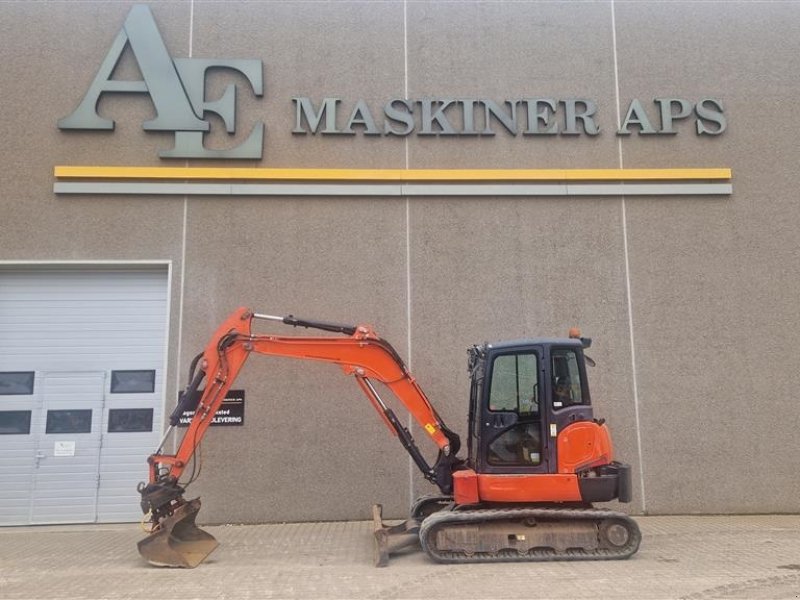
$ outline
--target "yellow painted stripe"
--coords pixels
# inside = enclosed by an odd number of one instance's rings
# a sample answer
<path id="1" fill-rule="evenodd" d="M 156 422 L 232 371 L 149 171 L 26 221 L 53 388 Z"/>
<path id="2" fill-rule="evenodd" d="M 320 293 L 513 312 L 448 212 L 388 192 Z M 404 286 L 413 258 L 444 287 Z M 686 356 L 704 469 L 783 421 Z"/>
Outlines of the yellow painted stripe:
<path id="1" fill-rule="evenodd" d="M 59 179 L 198 180 L 263 180 L 268 181 L 285 180 L 308 181 L 587 181 L 698 180 L 726 180 L 731 178 L 731 168 L 625 169 L 467 169 L 451 170 L 429 169 L 331 169 L 252 168 L 150 167 L 121 166 L 55 166 L 54 176 Z"/>

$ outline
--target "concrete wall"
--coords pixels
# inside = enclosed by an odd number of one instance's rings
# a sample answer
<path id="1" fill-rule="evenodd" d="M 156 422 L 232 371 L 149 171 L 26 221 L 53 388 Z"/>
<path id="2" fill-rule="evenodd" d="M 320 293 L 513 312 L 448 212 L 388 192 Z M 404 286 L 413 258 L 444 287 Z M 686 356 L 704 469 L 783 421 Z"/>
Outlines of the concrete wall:
<path id="1" fill-rule="evenodd" d="M 77 106 L 129 11 L 130 3 L 0 3 L 0 146 L 2 219 L 0 260 L 172 260 L 173 273 L 169 406 L 192 358 L 218 323 L 236 306 L 342 322 L 370 322 L 407 358 L 416 377 L 451 427 L 466 435 L 466 347 L 485 340 L 562 334 L 574 324 L 596 340 L 591 353 L 600 366 L 589 372 L 597 415 L 609 419 L 619 457 L 635 466 L 636 498 L 629 511 L 657 513 L 795 512 L 800 483 L 794 475 L 794 392 L 800 381 L 791 344 L 798 336 L 800 249 L 796 196 L 797 134 L 790 119 L 797 95 L 800 6 L 792 3 L 602 2 L 341 2 L 158 2 L 150 7 L 172 57 L 253 58 L 264 60 L 265 97 L 254 98 L 240 78 L 238 141 L 259 119 L 267 123 L 264 158 L 235 166 L 363 168 L 502 168 L 731 167 L 734 174 L 731 197 L 234 198 L 57 196 L 52 191 L 54 165 L 195 165 L 220 163 L 159 160 L 158 151 L 171 147 L 171 134 L 144 133 L 140 124 L 154 113 L 148 98 L 105 94 L 99 109 L 117 120 L 116 132 L 59 132 L 55 122 Z M 401 515 L 412 497 L 432 490 L 412 475 L 404 450 L 385 430 L 354 384 L 330 366 L 255 357 L 237 385 L 247 389 L 246 426 L 212 429 L 203 450 L 203 477 L 192 489 L 202 494 L 206 522 L 366 518 L 372 501 L 384 502 L 387 514 Z M 394 97 L 590 97 L 598 102 L 601 135 L 543 138 L 505 135 L 449 138 L 293 135 L 293 96 L 362 98 L 375 107 Z M 692 120 L 679 123 L 676 136 L 615 136 L 617 104 L 666 97 L 722 99 L 729 127 L 721 137 L 696 136 Z M 136 64 L 127 56 L 119 71 L 135 80 Z M 229 143 L 216 133 L 210 143 Z"/>

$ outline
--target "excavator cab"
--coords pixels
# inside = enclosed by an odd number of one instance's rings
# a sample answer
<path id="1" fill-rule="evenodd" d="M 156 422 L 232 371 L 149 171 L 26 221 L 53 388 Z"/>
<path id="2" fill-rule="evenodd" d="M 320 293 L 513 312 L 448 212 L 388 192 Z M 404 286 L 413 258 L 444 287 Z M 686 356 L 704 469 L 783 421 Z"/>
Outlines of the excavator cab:
<path id="1" fill-rule="evenodd" d="M 531 340 L 476 346 L 471 349 L 470 369 L 471 373 L 470 413 L 472 420 L 469 429 L 467 464 L 478 473 L 520 473 L 543 474 L 557 472 L 557 446 L 555 439 L 560 431 L 569 424 L 593 419 L 589 390 L 586 377 L 583 344 L 579 339 Z"/>
<path id="2" fill-rule="evenodd" d="M 470 405 L 466 467 L 479 478 L 479 500 L 496 502 L 545 502 L 551 500 L 586 504 L 617 499 L 623 503 L 631 500 L 630 466 L 614 462 L 610 435 L 603 421 L 594 418 L 585 364 L 594 364 L 583 353 L 592 340 L 577 336 L 563 339 L 538 339 L 479 345 L 470 348 L 469 370 L 471 375 Z M 455 497 L 464 504 L 476 499 L 473 492 L 460 494 L 458 488 L 467 489 L 466 474 L 455 475 Z M 510 495 L 502 487 L 510 474 L 519 477 L 517 489 Z M 549 497 L 552 489 L 560 489 L 560 496 Z"/>

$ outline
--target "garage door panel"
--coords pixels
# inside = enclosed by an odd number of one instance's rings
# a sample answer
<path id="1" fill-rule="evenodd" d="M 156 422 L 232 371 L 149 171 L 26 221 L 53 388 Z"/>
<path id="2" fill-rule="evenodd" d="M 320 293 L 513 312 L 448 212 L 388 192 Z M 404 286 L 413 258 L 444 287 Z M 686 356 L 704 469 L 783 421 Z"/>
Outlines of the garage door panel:
<path id="1" fill-rule="evenodd" d="M 37 347 L 49 346 L 55 348 L 62 348 L 74 346 L 79 346 L 88 341 L 91 346 L 116 347 L 120 342 L 120 333 L 125 332 L 126 346 L 140 346 L 151 347 L 160 345 L 153 343 L 153 336 L 158 336 L 164 330 L 135 328 L 130 330 L 119 329 L 115 331 L 110 331 L 102 329 L 79 328 L 72 330 L 63 330 L 56 332 L 63 335 L 58 337 L 52 332 L 40 332 L 9 329 L 4 332 L 5 343 L 11 344 L 20 343 L 32 348 Z M 42 339 L 31 339 L 38 334 Z"/>
<path id="2" fill-rule="evenodd" d="M 113 472 L 103 472 L 101 479 L 101 484 L 105 486 L 106 495 L 113 496 L 115 492 L 127 495 L 132 494 L 135 489 L 136 485 L 131 486 L 129 481 L 138 477 L 138 481 L 146 481 L 148 474 L 147 469 L 138 469 L 132 468 L 130 469 Z"/>
<path id="3" fill-rule="evenodd" d="M 82 511 L 80 505 L 72 506 L 53 507 L 50 511 L 47 519 L 36 520 L 36 524 L 43 525 L 70 524 L 74 524 L 96 522 L 92 517 L 92 512 L 87 509 Z"/>
<path id="4" fill-rule="evenodd" d="M 9 410 L 31 410 L 30 435 L 0 435 L 0 474 L 5 484 L 0 497 L 0 524 L 114 521 L 137 521 L 141 518 L 135 486 L 147 476 L 146 457 L 157 445 L 163 419 L 163 366 L 165 361 L 167 313 L 167 265 L 135 267 L 0 267 L 0 370 L 35 372 L 34 395 L 25 397 L 7 396 L 15 399 Z M 109 383 L 112 370 L 148 370 L 156 372 L 152 393 L 109 394 Z M 151 432 L 109 433 L 108 409 L 152 409 Z M 88 433 L 47 433 L 47 410 L 92 411 Z M 85 423 L 74 427 L 74 432 L 87 428 Z"/>
<path id="5" fill-rule="evenodd" d="M 117 466 L 136 464 L 146 464 L 147 455 L 140 455 L 140 446 L 145 445 L 149 447 L 153 450 L 158 441 L 152 437 L 150 442 L 141 442 L 136 446 L 132 441 L 130 447 L 111 447 L 104 445 L 101 463 L 109 465 L 113 464 Z"/>
<path id="6" fill-rule="evenodd" d="M 127 512 L 131 506 L 135 507 L 138 515 L 140 510 L 139 506 L 141 498 L 136 490 L 136 486 L 131 486 L 126 483 L 118 482 L 107 485 L 103 500 L 106 505 L 106 509 L 116 505 L 115 510 L 124 510 Z"/>
<path id="7" fill-rule="evenodd" d="M 32 461 L 34 451 L 36 446 L 34 442 L 26 445 L 25 446 L 4 450 L 2 456 L 0 456 L 0 465 L 7 465 L 10 467 L 22 460 L 31 459 Z"/>
<path id="8" fill-rule="evenodd" d="M 141 467 L 146 469 L 147 465 L 146 460 L 149 453 L 142 455 L 139 448 L 134 447 L 125 449 L 123 451 L 108 448 L 104 446 L 104 450 L 101 460 L 101 464 L 105 471 L 113 472 L 116 470 L 129 470 Z M 144 444 L 149 448 L 151 453 L 158 441 L 154 440 L 150 443 Z"/>
<path id="9" fill-rule="evenodd" d="M 57 355 L 67 353 L 71 354 L 78 353 L 85 360 L 87 355 L 97 357 L 101 357 L 110 351 L 128 357 L 132 354 L 142 354 L 151 355 L 153 351 L 162 346 L 151 338 L 146 336 L 142 338 L 143 342 L 138 344 L 132 339 L 127 338 L 103 344 L 101 339 L 96 339 L 92 336 L 78 336 L 72 337 L 68 340 L 32 340 L 29 336 L 21 335 L 14 339 L 12 335 L 4 336 L 4 341 L 20 344 L 18 351 L 6 350 L 3 354 L 10 357 L 19 354 L 38 356 L 44 355 Z"/>
<path id="10" fill-rule="evenodd" d="M 8 484 L 30 486 L 30 467 L 22 467 L 15 473 L 12 468 L 8 467 L 8 472 L 3 475 L 3 485 L 0 490 L 10 490 L 12 486 Z"/>
<path id="11" fill-rule="evenodd" d="M 79 319 L 71 320 L 67 317 L 61 317 L 58 322 L 49 323 L 45 321 L 39 322 L 35 325 L 26 325 L 27 331 L 37 337 L 47 336 L 49 331 L 57 329 L 57 333 L 67 336 L 76 331 L 86 331 L 107 332 L 111 331 L 132 332 L 141 331 L 143 327 L 147 330 L 158 335 L 163 334 L 163 328 L 159 328 L 157 322 L 142 322 L 110 321 L 106 323 L 93 323 L 89 325 Z M 20 332 L 25 333 L 20 327 L 18 321 L 10 322 L 0 318 L 0 329 L 7 331 L 9 335 Z"/>
<path id="12" fill-rule="evenodd" d="M 37 475 L 46 477 L 48 481 L 41 481 L 41 476 L 35 485 L 36 489 L 43 489 L 54 486 L 74 483 L 79 476 L 87 479 L 91 479 L 96 482 L 98 462 L 86 459 L 76 464 L 72 464 L 60 465 L 56 467 L 39 468 Z"/>
<path id="13" fill-rule="evenodd" d="M 122 511 L 119 507 L 133 505 L 137 507 L 139 512 L 138 513 L 140 520 L 142 514 L 139 505 L 141 499 L 139 494 L 135 490 L 132 492 L 120 489 L 120 493 L 115 495 L 110 493 L 105 497 L 109 504 L 105 510 L 117 514 L 124 512 L 129 512 L 126 510 Z"/>
<path id="14" fill-rule="evenodd" d="M 21 502 L 24 501 L 25 506 L 29 506 L 30 500 L 30 490 L 26 488 L 14 490 L 5 488 L 0 490 L 0 501 L 10 503 L 13 501 L 17 500 Z"/>
<path id="15" fill-rule="evenodd" d="M 103 444 L 108 450 L 110 455 L 124 455 L 127 450 L 133 449 L 139 447 L 143 444 L 147 444 L 157 440 L 159 436 L 157 431 L 147 432 L 129 432 L 125 431 L 119 432 L 107 432 L 107 425 L 104 431 L 104 436 Z M 153 418 L 154 424 L 161 416 L 154 413 Z"/>
<path id="16" fill-rule="evenodd" d="M 30 523 L 30 508 L 28 502 L 27 506 L 21 507 L 15 507 L 5 508 L 0 504 L 0 523 L 7 525 L 25 525 Z"/>
<path id="17" fill-rule="evenodd" d="M 147 469 L 146 459 L 148 454 L 143 455 L 135 449 L 131 449 L 130 451 L 124 454 L 118 454 L 110 456 L 106 456 L 105 450 L 101 461 L 101 467 L 104 473 L 109 473 Z M 154 449 L 157 442 L 148 445 L 149 448 Z"/>
<path id="18" fill-rule="evenodd" d="M 24 479 L 30 480 L 32 470 L 34 462 L 31 456 L 31 460 L 25 464 L 18 464 L 8 461 L 0 461 L 0 471 L 3 475 L 3 485 L 7 487 L 11 485 L 22 485 Z"/>
<path id="19" fill-rule="evenodd" d="M 42 507 L 52 505 L 51 499 L 58 501 L 73 498 L 82 498 L 82 502 L 89 507 L 93 507 L 95 503 L 96 495 L 89 484 L 93 482 L 96 488 L 96 474 L 90 474 L 88 478 L 82 478 L 78 479 L 79 474 L 73 474 L 71 480 L 65 480 L 50 482 L 43 484 L 38 483 L 33 490 L 35 495 L 34 512 L 41 514 Z M 81 483 L 81 486 L 71 485 L 75 483 Z"/>
<path id="20" fill-rule="evenodd" d="M 51 353 L 48 348 L 43 348 L 43 352 L 37 352 L 34 347 L 23 352 L 17 352 L 3 356 L 0 352 L 0 363 L 7 364 L 9 369 L 36 361 L 46 361 L 51 368 L 57 370 L 67 369 L 66 370 L 82 368 L 89 361 L 107 361 L 111 369 L 124 368 L 130 367 L 132 360 L 134 365 L 141 364 L 136 361 L 140 359 L 145 360 L 152 356 L 152 352 L 142 351 L 138 348 L 132 349 L 126 361 L 116 361 L 108 358 L 108 354 L 92 347 L 91 351 L 84 351 L 79 358 L 69 352 L 59 353 Z"/>

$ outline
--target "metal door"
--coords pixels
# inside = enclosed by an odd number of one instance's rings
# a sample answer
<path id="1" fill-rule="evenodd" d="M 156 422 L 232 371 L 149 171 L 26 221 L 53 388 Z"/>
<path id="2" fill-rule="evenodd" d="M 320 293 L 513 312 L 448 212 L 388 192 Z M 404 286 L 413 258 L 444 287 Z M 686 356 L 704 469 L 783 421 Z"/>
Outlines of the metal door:
<path id="1" fill-rule="evenodd" d="M 33 479 L 30 522 L 34 524 L 95 522 L 96 518 L 101 442 L 101 424 L 104 404 L 105 372 L 45 372 L 42 378 L 41 406 L 36 424 L 36 455 Z"/>

